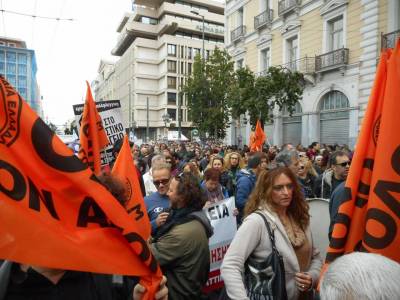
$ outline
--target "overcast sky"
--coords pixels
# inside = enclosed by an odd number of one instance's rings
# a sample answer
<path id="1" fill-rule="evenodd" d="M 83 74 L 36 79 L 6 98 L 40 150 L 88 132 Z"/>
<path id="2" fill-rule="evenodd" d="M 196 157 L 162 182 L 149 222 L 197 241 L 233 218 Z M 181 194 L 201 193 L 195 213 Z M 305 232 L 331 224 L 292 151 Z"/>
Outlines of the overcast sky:
<path id="1" fill-rule="evenodd" d="M 72 104 L 82 103 L 86 92 L 85 80 L 92 81 L 96 76 L 99 63 L 101 58 L 112 59 L 111 51 L 116 43 L 118 36 L 116 29 L 124 13 L 131 10 L 131 0 L 0 0 L 0 9 L 33 15 L 61 18 L 73 18 L 75 21 L 58 21 L 35 18 L 0 12 L 0 35 L 25 40 L 28 48 L 35 50 L 36 54 L 38 69 L 37 77 L 43 99 L 44 114 L 55 124 L 60 125 L 73 118 Z"/>

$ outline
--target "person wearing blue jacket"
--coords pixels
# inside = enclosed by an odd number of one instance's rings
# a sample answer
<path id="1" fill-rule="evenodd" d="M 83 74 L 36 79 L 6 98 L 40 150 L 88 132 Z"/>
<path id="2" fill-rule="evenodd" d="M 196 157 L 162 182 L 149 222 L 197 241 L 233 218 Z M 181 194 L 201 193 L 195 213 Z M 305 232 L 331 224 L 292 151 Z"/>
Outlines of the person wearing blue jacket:
<path id="1" fill-rule="evenodd" d="M 166 163 L 158 163 L 152 167 L 152 172 L 153 182 L 157 190 L 157 191 L 146 197 L 144 199 L 148 216 L 150 220 L 152 228 L 152 236 L 156 233 L 158 228 L 164 224 L 169 214 L 168 211 L 170 206 L 170 202 L 167 193 L 169 189 L 169 185 L 171 177 L 170 165 Z"/>
<path id="2" fill-rule="evenodd" d="M 237 185 L 235 199 L 236 206 L 239 211 L 237 218 L 238 225 L 240 225 L 242 220 L 244 208 L 246 204 L 247 200 L 253 189 L 255 185 L 256 181 L 257 175 L 261 170 L 261 155 L 258 153 L 251 155 L 248 160 L 248 164 L 246 168 L 239 171 L 236 178 Z"/>

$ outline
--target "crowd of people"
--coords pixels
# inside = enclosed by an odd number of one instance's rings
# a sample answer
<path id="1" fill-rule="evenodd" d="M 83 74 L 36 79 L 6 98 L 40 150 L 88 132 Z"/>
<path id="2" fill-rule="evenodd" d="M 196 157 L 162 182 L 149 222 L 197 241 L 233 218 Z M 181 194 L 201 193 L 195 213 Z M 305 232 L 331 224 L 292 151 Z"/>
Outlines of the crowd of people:
<path id="1" fill-rule="evenodd" d="M 200 144 L 195 142 L 130 145 L 151 226 L 150 248 L 159 263 L 167 282 L 163 281 L 156 299 L 173 299 L 249 299 L 249 294 L 244 277 L 246 265 L 250 259 L 260 263 L 266 260 L 275 249 L 283 259 L 284 270 L 283 283 L 287 299 L 394 299 L 400 297 L 400 288 L 392 280 L 400 277 L 400 266 L 386 258 L 371 254 L 350 254 L 337 259 L 328 270 L 321 284 L 320 294 L 315 293 L 324 259 L 315 244 L 310 226 L 309 204 L 305 199 L 314 198 L 329 199 L 330 229 L 326 234 L 331 238 L 332 230 L 342 199 L 341 195 L 349 170 L 353 153 L 346 145 L 321 145 L 316 142 L 307 147 L 300 145 L 265 146 L 261 152 L 251 152 L 247 146 L 242 149 L 217 143 Z M 115 286 L 114 277 L 101 277 L 95 274 L 66 271 L 56 272 L 25 265 L 3 263 L 0 269 L 0 300 L 39 299 L 122 299 L 141 299 L 142 287 L 132 278 L 123 278 L 117 292 L 111 295 L 109 286 Z M 235 197 L 235 210 L 238 230 L 223 260 L 221 274 L 225 285 L 223 289 L 206 294 L 204 290 L 210 268 L 210 255 L 208 241 L 213 233 L 213 229 L 203 209 L 229 197 Z M 106 176 L 101 180 L 117 198 L 122 195 L 121 186 Z M 371 270 L 377 271 L 382 278 L 387 278 L 384 291 L 380 286 L 371 285 L 369 277 Z M 274 269 L 259 270 L 258 278 L 275 278 Z M 71 287 L 74 282 L 84 282 L 78 288 L 87 296 L 75 296 L 76 288 Z M 122 144 L 122 140 L 114 144 L 114 155 L 117 156 Z M 272 299 L 265 296 L 274 291 L 260 291 L 259 299 Z M 384 264 L 390 272 L 390 279 L 385 272 Z M 109 297 L 98 296 L 100 293 L 109 293 Z M 38 291 L 34 284 L 38 284 L 43 289 Z M 67 293 L 61 297 L 60 292 Z M 119 201 L 123 204 L 123 197 Z"/>

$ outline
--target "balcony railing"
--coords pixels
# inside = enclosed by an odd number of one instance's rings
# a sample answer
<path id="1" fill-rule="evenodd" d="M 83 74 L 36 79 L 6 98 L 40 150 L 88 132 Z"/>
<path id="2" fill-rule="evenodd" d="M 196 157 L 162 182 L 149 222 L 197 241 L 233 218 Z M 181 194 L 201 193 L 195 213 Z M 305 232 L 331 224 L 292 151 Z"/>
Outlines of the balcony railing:
<path id="1" fill-rule="evenodd" d="M 254 17 L 254 28 L 257 29 L 261 28 L 263 26 L 271 23 L 273 19 L 273 10 L 271 9 L 267 9 L 267 10 L 258 15 Z"/>
<path id="2" fill-rule="evenodd" d="M 315 71 L 315 58 L 313 57 L 305 57 L 298 59 L 278 66 L 288 69 L 292 71 L 297 71 L 304 74 L 313 74 Z M 267 70 L 265 70 L 258 73 L 257 72 L 257 76 L 264 76 L 267 74 Z"/>
<path id="3" fill-rule="evenodd" d="M 341 67 L 347 64 L 348 64 L 349 56 L 349 49 L 345 48 L 340 48 L 342 49 L 335 50 L 315 57 L 315 68 L 316 72 L 337 68 Z"/>
<path id="4" fill-rule="evenodd" d="M 246 33 L 246 26 L 242 25 L 231 31 L 231 40 L 232 42 L 238 40 L 240 38 L 244 37 Z"/>
<path id="5" fill-rule="evenodd" d="M 386 34 L 382 34 L 381 39 L 381 49 L 384 50 L 382 49 L 394 48 L 397 40 L 400 38 L 400 28 L 399 30 L 391 32 Z"/>
<path id="6" fill-rule="evenodd" d="M 300 5 L 301 5 L 301 0 L 282 0 L 278 2 L 278 15 L 280 16 L 287 13 L 291 11 Z"/>

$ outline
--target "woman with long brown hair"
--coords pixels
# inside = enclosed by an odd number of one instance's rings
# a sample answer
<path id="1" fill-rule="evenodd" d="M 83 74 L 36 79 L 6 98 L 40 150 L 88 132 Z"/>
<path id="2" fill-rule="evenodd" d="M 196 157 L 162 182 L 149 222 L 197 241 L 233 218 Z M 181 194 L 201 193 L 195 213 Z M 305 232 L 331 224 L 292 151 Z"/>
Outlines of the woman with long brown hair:
<path id="1" fill-rule="evenodd" d="M 316 285 L 322 264 L 319 252 L 314 246 L 310 228 L 310 216 L 308 212 L 308 205 L 305 201 L 304 196 L 297 181 L 296 177 L 288 167 L 280 167 L 269 171 L 261 171 L 254 189 L 245 207 L 245 218 L 225 256 L 222 267 L 222 275 L 228 295 L 232 299 L 248 299 L 246 288 L 242 279 L 245 263 L 249 257 L 260 262 L 265 260 L 272 251 L 272 247 L 267 228 L 263 219 L 257 212 L 261 212 L 266 218 L 275 237 L 275 245 L 283 259 L 285 270 L 286 288 L 288 299 L 312 299 L 312 290 Z"/>

